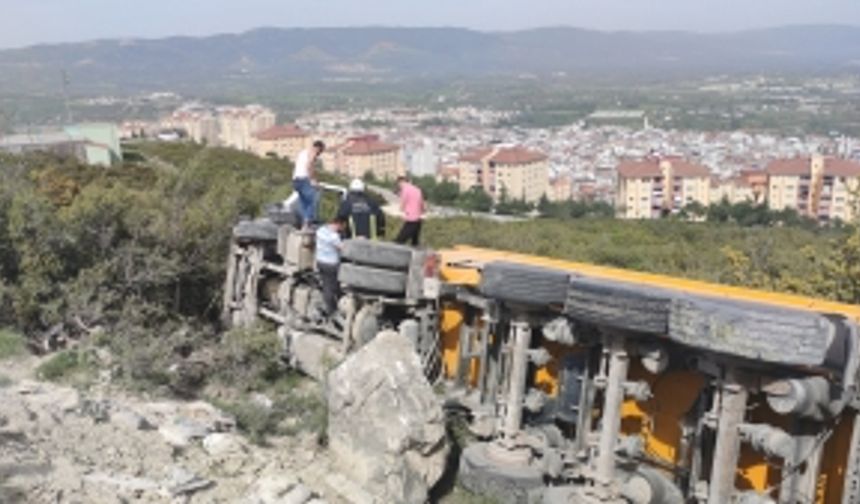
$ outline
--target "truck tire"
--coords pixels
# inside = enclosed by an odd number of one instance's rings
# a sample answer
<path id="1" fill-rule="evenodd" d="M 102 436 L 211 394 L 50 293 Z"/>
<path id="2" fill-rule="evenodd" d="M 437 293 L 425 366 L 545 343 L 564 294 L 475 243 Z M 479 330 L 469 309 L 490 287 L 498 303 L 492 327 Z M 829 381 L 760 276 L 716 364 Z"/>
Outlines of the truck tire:
<path id="1" fill-rule="evenodd" d="M 376 268 L 360 265 L 348 263 L 344 263 L 340 265 L 339 277 L 339 281 L 343 284 L 350 288 L 384 294 L 397 295 L 401 295 L 405 293 L 407 281 L 407 273 L 403 272 Z"/>
<path id="2" fill-rule="evenodd" d="M 408 270 L 412 257 L 413 249 L 407 246 L 396 244 L 362 239 L 346 240 L 343 245 L 342 258 L 346 261 L 358 264 L 398 270 Z"/>
<path id="3" fill-rule="evenodd" d="M 564 312 L 575 319 L 597 325 L 638 332 L 663 335 L 667 333 L 670 308 L 672 296 L 670 292 L 657 289 L 648 289 L 617 281 L 581 278 L 574 278 L 570 284 Z"/>
<path id="4" fill-rule="evenodd" d="M 486 265 L 482 272 L 480 287 L 480 292 L 485 296 L 506 302 L 531 306 L 564 305 L 570 279 L 569 273 L 564 271 L 506 262 L 493 262 Z"/>
<path id="5" fill-rule="evenodd" d="M 266 217 L 278 226 L 287 225 L 297 228 L 301 227 L 302 220 L 301 215 L 290 209 L 286 209 L 280 204 L 273 204 L 266 208 Z"/>
<path id="6" fill-rule="evenodd" d="M 240 221 L 233 229 L 233 235 L 238 241 L 244 243 L 262 241 L 277 241 L 278 231 L 278 226 L 269 219 L 262 218 L 251 221 Z"/>
<path id="7" fill-rule="evenodd" d="M 533 491 L 544 487 L 543 472 L 535 467 L 507 466 L 495 462 L 486 455 L 487 443 L 471 443 L 464 449 L 461 456 L 458 474 L 458 480 L 462 486 L 473 494 L 490 497 L 496 502 L 503 504 L 527 504 L 529 500 L 529 494 Z"/>
<path id="8" fill-rule="evenodd" d="M 837 328 L 828 318 L 816 313 L 775 307 L 753 303 L 727 301 L 687 296 L 675 299 L 672 303 L 669 325 L 669 338 L 687 346 L 729 355 L 785 365 L 820 366 L 827 363 L 831 346 L 837 342 Z"/>

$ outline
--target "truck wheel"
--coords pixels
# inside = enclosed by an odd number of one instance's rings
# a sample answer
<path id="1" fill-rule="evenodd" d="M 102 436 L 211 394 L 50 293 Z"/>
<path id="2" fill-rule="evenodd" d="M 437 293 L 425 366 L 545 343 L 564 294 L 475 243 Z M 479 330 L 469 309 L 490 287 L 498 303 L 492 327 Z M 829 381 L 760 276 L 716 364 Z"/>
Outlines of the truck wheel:
<path id="1" fill-rule="evenodd" d="M 412 257 L 413 249 L 404 245 L 360 239 L 344 241 L 342 256 L 344 260 L 359 264 L 391 269 L 404 270 L 409 268 Z"/>
<path id="2" fill-rule="evenodd" d="M 407 279 L 407 274 L 403 272 L 375 268 L 349 263 L 344 263 L 340 265 L 339 276 L 339 281 L 350 288 L 383 294 L 400 295 L 404 293 L 406 289 Z"/>
<path id="3" fill-rule="evenodd" d="M 480 290 L 483 295 L 506 302 L 534 306 L 560 305 L 564 304 L 570 279 L 569 273 L 563 271 L 526 265 L 502 262 L 493 262 L 486 265 L 482 272 Z"/>
<path id="4" fill-rule="evenodd" d="M 676 299 L 672 303 L 669 330 L 669 338 L 688 346 L 741 357 L 788 365 L 819 366 L 827 361 L 829 348 L 837 336 L 837 329 L 830 320 L 816 313 L 785 309 L 749 303 L 713 300 L 690 297 Z"/>
<path id="5" fill-rule="evenodd" d="M 666 334 L 668 330 L 668 323 L 671 300 L 671 294 L 657 289 L 647 289 L 616 281 L 580 278 L 573 278 L 567 296 L 565 311 L 571 317 L 588 323 L 639 332 L 658 334 Z"/>
<path id="6" fill-rule="evenodd" d="M 496 462 L 488 456 L 486 450 L 489 443 L 473 443 L 465 448 L 461 456 L 458 477 L 460 484 L 467 490 L 477 495 L 487 496 L 502 504 L 525 504 L 529 502 L 529 493 L 544 486 L 542 471 L 532 466 L 508 465 Z"/>
<path id="7" fill-rule="evenodd" d="M 258 241 L 277 241 L 278 230 L 278 226 L 270 220 L 264 218 L 251 221 L 240 221 L 233 229 L 233 235 L 238 241 L 244 243 Z"/>

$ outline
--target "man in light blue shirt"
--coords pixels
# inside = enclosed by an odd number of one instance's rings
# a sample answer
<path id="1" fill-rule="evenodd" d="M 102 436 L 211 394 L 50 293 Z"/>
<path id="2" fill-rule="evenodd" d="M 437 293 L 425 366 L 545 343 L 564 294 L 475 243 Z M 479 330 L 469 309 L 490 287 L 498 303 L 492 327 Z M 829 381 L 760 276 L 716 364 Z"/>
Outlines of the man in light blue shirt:
<path id="1" fill-rule="evenodd" d="M 316 245 L 315 258 L 322 285 L 326 313 L 326 317 L 330 317 L 336 312 L 339 295 L 338 273 L 340 261 L 340 254 L 342 246 L 342 240 L 341 235 L 344 229 L 345 223 L 343 217 L 335 217 L 332 221 L 320 227 L 316 232 Z"/>

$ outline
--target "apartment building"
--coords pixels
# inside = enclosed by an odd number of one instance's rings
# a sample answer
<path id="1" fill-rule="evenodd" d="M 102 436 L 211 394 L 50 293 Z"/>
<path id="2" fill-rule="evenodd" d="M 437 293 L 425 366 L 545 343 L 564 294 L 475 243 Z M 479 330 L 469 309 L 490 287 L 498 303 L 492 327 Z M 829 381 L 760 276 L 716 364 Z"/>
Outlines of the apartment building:
<path id="1" fill-rule="evenodd" d="M 247 151 L 252 149 L 253 135 L 261 131 L 267 130 L 275 125 L 276 116 L 270 109 L 257 105 L 251 105 L 244 107 L 220 107 L 216 109 L 219 133 L 219 145 Z"/>
<path id="2" fill-rule="evenodd" d="M 309 132 L 302 129 L 295 125 L 276 125 L 258 132 L 254 134 L 251 144 L 251 151 L 260 156 L 265 156 L 274 155 L 281 158 L 289 159 L 294 161 L 301 151 L 309 147 L 313 141 Z"/>
<path id="3" fill-rule="evenodd" d="M 251 150 L 253 146 L 254 134 L 275 126 L 275 113 L 269 109 L 258 105 L 251 105 L 244 107 L 220 107 L 213 109 L 197 104 L 189 104 L 177 110 L 160 121 L 160 129 L 182 130 L 187 137 L 195 142 L 205 144 L 231 147 L 242 150 Z"/>
<path id="4" fill-rule="evenodd" d="M 828 222 L 834 220 L 851 221 L 859 217 L 858 208 L 860 201 L 860 162 L 817 155 L 816 156 L 777 160 L 768 165 L 766 169 L 768 176 L 768 205 L 773 210 L 793 209 L 804 215 L 822 222 Z"/>
<path id="5" fill-rule="evenodd" d="M 121 163 L 123 157 L 119 131 L 116 125 L 109 123 L 83 123 L 67 126 L 62 129 L 48 129 L 43 131 L 31 133 L 0 136 L 0 152 L 19 154 L 30 152 L 49 152 L 62 156 L 74 157 L 79 161 L 90 165 L 108 167 Z"/>
<path id="6" fill-rule="evenodd" d="M 706 207 L 710 202 L 711 173 L 707 168 L 676 157 L 662 157 L 652 156 L 641 160 L 622 162 L 617 169 L 616 211 L 619 216 L 630 219 L 656 219 L 668 214 L 677 213 L 688 204 L 697 202 Z"/>
<path id="7" fill-rule="evenodd" d="M 712 178 L 710 192 L 710 202 L 714 204 L 726 200 L 733 204 L 748 202 L 754 204 L 763 204 L 767 201 L 768 178 L 767 172 L 763 170 L 743 170 L 736 175 L 726 179 Z"/>
<path id="8" fill-rule="evenodd" d="M 496 201 L 500 200 L 504 194 L 508 199 L 521 200 L 534 204 L 550 192 L 549 171 L 547 155 L 518 146 L 478 147 L 461 155 L 456 166 L 457 174 L 456 179 L 462 192 L 468 191 L 475 187 L 480 187 Z"/>
<path id="9" fill-rule="evenodd" d="M 351 138 L 339 145 L 332 148 L 330 154 L 323 158 L 323 166 L 328 169 L 351 178 L 361 178 L 368 174 L 380 180 L 392 180 L 405 173 L 405 169 L 402 159 L 400 146 L 382 141 L 375 135 L 367 135 Z"/>
<path id="10" fill-rule="evenodd" d="M 550 181 L 547 196 L 550 202 L 564 202 L 572 199 L 573 191 L 573 186 L 571 178 L 568 176 L 559 176 Z"/>
<path id="11" fill-rule="evenodd" d="M 184 132 L 187 137 L 196 143 L 212 145 L 218 145 L 220 140 L 218 119 L 212 112 L 206 109 L 192 108 L 181 108 L 161 121 L 160 128 L 166 130 L 178 130 Z"/>

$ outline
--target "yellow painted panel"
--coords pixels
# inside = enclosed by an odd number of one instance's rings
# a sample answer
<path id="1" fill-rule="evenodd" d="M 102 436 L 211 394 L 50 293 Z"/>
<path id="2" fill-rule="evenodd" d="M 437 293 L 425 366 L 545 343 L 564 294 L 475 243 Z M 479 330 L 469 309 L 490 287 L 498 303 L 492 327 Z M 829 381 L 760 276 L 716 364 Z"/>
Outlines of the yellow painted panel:
<path id="1" fill-rule="evenodd" d="M 839 314 L 860 322 L 860 307 L 800 296 L 709 283 L 666 276 L 478 248 L 460 246 L 440 251 L 442 259 L 441 277 L 447 283 L 474 286 L 480 283 L 480 268 L 486 263 L 499 260 L 559 269 L 586 276 L 674 290 L 716 298 L 762 303 L 776 306 Z M 643 403 L 626 400 L 622 412 L 622 429 L 624 433 L 644 435 L 647 453 L 671 464 L 679 463 L 680 423 L 706 381 L 702 375 L 691 372 L 669 373 L 656 377 L 647 374 L 635 361 L 631 369 L 631 379 L 643 379 L 649 382 L 656 397 Z M 840 420 L 835 431 L 826 444 L 816 504 L 841 504 L 853 415 L 846 414 Z M 761 492 L 778 485 L 781 472 L 760 455 L 745 447 L 739 461 L 737 487 L 744 489 L 753 489 Z M 442 345 L 446 376 L 451 377 L 456 373 L 460 325 L 464 319 L 458 305 L 444 307 L 442 318 Z M 576 351 L 546 344 L 554 358 L 549 364 L 536 370 L 534 383 L 551 396 L 558 393 L 558 364 L 566 351 Z M 751 411 L 751 419 L 779 425 L 791 419 L 778 417 L 762 406 Z"/>
<path id="2" fill-rule="evenodd" d="M 440 327 L 442 343 L 442 359 L 444 370 L 444 375 L 448 378 L 452 378 L 456 375 L 458 364 L 459 335 L 460 327 L 463 321 L 463 313 L 459 306 L 454 304 L 443 306 L 440 322 Z"/>
<path id="3" fill-rule="evenodd" d="M 860 322 L 860 306 L 850 305 L 794 295 L 736 287 L 666 276 L 554 259 L 502 251 L 461 246 L 450 249 L 440 250 L 445 273 L 452 269 L 451 274 L 459 279 L 467 278 L 473 285 L 479 281 L 479 275 L 470 276 L 461 271 L 464 267 L 451 268 L 444 265 L 465 263 L 476 269 L 486 263 L 499 260 L 559 269 L 587 276 L 675 290 L 717 298 L 764 303 L 789 308 L 805 309 L 826 313 L 838 313 Z"/>

